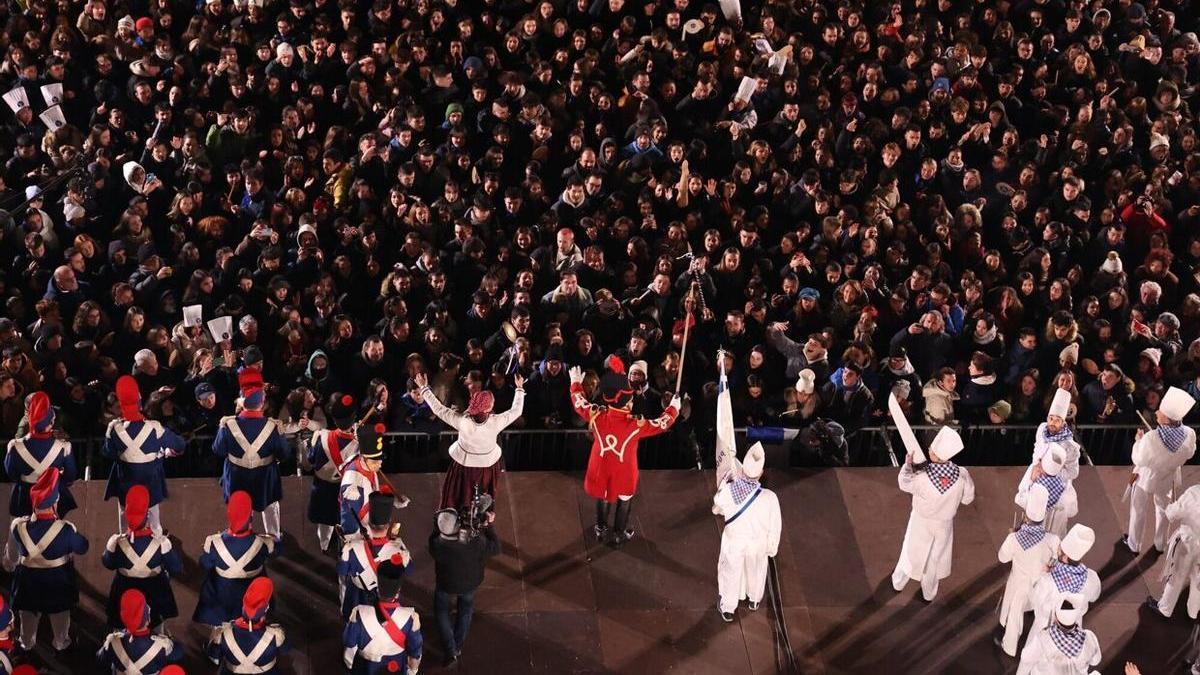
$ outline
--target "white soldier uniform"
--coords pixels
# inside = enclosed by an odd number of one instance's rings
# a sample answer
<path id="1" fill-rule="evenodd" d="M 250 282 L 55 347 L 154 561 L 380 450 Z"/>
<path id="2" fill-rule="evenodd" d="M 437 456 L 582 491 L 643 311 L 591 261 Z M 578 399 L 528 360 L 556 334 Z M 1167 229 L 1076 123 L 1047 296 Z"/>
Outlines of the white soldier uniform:
<path id="1" fill-rule="evenodd" d="M 1066 533 L 1069 520 L 1078 514 L 1078 497 L 1071 480 L 1065 478 L 1065 464 L 1066 450 L 1057 443 L 1047 446 L 1039 463 L 1040 471 L 1036 472 L 1037 479 L 1029 479 L 1035 472 L 1027 472 L 1027 479 L 1022 481 L 1019 486 L 1015 501 L 1019 507 L 1024 508 L 1029 489 L 1034 485 L 1041 485 L 1046 489 L 1049 497 L 1044 525 L 1046 530 L 1061 538 Z"/>
<path id="2" fill-rule="evenodd" d="M 930 461 L 918 471 L 907 461 L 899 473 L 898 482 L 902 491 L 912 494 L 912 507 L 899 560 L 892 575 L 893 588 L 900 592 L 910 580 L 920 581 L 924 599 L 931 602 L 936 596 L 940 579 L 949 576 L 951 569 L 954 518 L 960 505 L 971 504 L 975 495 L 974 484 L 967 470 L 949 461 L 963 449 L 963 443 L 956 431 L 943 426 L 929 447 L 930 454 L 937 456 L 940 462 Z"/>
<path id="3" fill-rule="evenodd" d="M 1101 654 L 1098 639 L 1092 631 L 1084 629 L 1080 624 L 1081 614 L 1078 603 L 1087 602 L 1077 595 L 1069 595 L 1055 608 L 1053 625 L 1043 628 L 1035 628 L 1022 651 L 1017 675 L 1088 675 L 1091 668 L 1100 664 Z"/>
<path id="4" fill-rule="evenodd" d="M 781 533 L 781 515 L 777 495 L 759 484 L 765 461 L 765 453 L 760 443 L 756 443 L 748 450 L 740 475 L 724 483 L 714 497 L 712 512 L 725 518 L 718 567 L 719 610 L 724 617 L 733 613 L 742 599 L 748 599 L 751 609 L 757 609 L 765 590 L 769 558 L 777 554 Z"/>
<path id="5" fill-rule="evenodd" d="M 1171 387 L 1162 399 L 1159 412 L 1177 424 L 1161 426 L 1145 434 L 1133 444 L 1132 453 L 1136 481 L 1131 487 L 1129 526 L 1126 543 L 1135 554 L 1142 549 L 1142 539 L 1153 509 L 1154 519 L 1154 532 L 1153 545 L 1160 551 L 1165 551 L 1169 526 L 1166 510 L 1176 486 L 1181 483 L 1180 467 L 1189 461 L 1196 452 L 1196 436 L 1194 431 L 1181 423 L 1195 403 L 1191 396 L 1181 389 Z"/>
<path id="6" fill-rule="evenodd" d="M 1162 594 L 1156 603 L 1158 611 L 1167 617 L 1171 616 L 1184 587 L 1190 588 L 1186 611 L 1191 619 L 1196 619 L 1200 610 L 1200 484 L 1190 488 L 1166 509 L 1167 518 L 1177 528 L 1169 543 L 1166 563 L 1162 576 L 1164 584 Z"/>
<path id="7" fill-rule="evenodd" d="M 1018 643 L 1024 627 L 1025 613 L 1032 609 L 1029 599 L 1032 588 L 1058 553 L 1060 542 L 1059 536 L 1046 532 L 1042 524 L 1046 516 L 1046 507 L 1049 497 L 1046 488 L 1038 483 L 1029 488 L 1025 505 L 1025 521 L 1018 530 L 1008 535 L 997 553 L 1000 563 L 1011 563 L 1012 568 L 1006 584 L 1000 610 L 999 623 L 1005 628 L 1001 644 L 1002 649 L 1010 656 L 1016 657 Z"/>
<path id="8" fill-rule="evenodd" d="M 1050 569 L 1041 575 L 1031 591 L 1030 598 L 1035 616 L 1032 630 L 1038 631 L 1048 627 L 1052 621 L 1054 612 L 1068 595 L 1078 596 L 1076 606 L 1080 620 L 1087 613 L 1089 604 L 1098 600 L 1101 590 L 1100 579 L 1095 571 L 1090 569 L 1080 561 L 1096 541 L 1094 531 L 1086 526 L 1076 523 L 1062 540 L 1060 550 L 1071 562 L 1056 561 Z"/>

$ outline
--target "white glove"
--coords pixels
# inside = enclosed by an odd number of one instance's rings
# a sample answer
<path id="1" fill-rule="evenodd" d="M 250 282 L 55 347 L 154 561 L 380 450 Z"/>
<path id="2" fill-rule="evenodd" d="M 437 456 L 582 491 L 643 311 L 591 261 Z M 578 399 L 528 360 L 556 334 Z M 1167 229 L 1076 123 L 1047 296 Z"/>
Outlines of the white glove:
<path id="1" fill-rule="evenodd" d="M 571 384 L 577 384 L 583 382 L 583 370 L 578 366 L 572 366 L 568 371 Z"/>
<path id="2" fill-rule="evenodd" d="M 676 395 L 671 399 L 670 406 L 674 408 L 678 411 L 681 411 L 682 407 L 682 401 L 679 395 Z"/>

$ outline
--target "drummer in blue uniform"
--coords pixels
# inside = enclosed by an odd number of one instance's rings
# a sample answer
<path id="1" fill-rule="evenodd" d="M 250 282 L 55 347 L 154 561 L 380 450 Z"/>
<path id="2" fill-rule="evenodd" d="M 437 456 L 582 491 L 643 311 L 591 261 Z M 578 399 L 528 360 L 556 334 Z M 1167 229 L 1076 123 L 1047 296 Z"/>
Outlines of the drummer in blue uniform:
<path id="1" fill-rule="evenodd" d="M 393 525 L 391 517 L 394 509 L 394 500 L 391 496 L 376 492 L 370 496 L 368 517 L 364 534 L 347 535 L 337 568 L 342 595 L 342 618 L 347 621 L 356 606 L 363 604 L 374 604 L 378 599 L 378 582 L 381 575 L 387 574 L 402 576 L 411 560 L 411 554 L 400 537 L 398 523 Z"/>
<path id="2" fill-rule="evenodd" d="M 328 408 L 330 418 L 336 428 L 319 430 L 313 434 L 307 453 L 306 461 L 314 472 L 308 507 L 308 520 L 316 525 L 318 539 L 323 551 L 328 549 L 335 528 L 339 523 L 339 492 L 342 476 L 342 467 L 357 455 L 358 445 L 353 429 L 355 408 L 353 397 L 335 392 L 331 397 Z"/>
<path id="3" fill-rule="evenodd" d="M 185 448 L 185 441 L 179 436 L 156 421 L 144 419 L 141 409 L 141 394 L 136 380 L 130 376 L 121 376 L 116 383 L 116 391 L 122 418 L 109 423 L 102 451 L 104 457 L 114 462 L 105 494 L 105 500 L 117 497 L 119 506 L 118 512 L 121 530 L 127 527 L 123 517 L 124 497 L 133 485 L 144 485 L 149 492 L 148 524 L 157 535 L 163 533 L 159 517 L 159 504 L 168 497 L 163 458 L 180 456 Z"/>
<path id="4" fill-rule="evenodd" d="M 125 497 L 125 519 L 128 524 L 128 531 L 112 535 L 108 540 L 102 558 L 103 566 L 115 572 L 108 599 L 107 612 L 110 627 L 117 630 L 122 624 L 120 600 L 128 589 L 137 589 L 148 602 L 151 612 L 151 626 L 157 628 L 167 619 L 179 616 L 170 581 L 172 576 L 178 576 L 182 571 L 182 561 L 167 536 L 154 533 L 147 523 L 149 492 L 145 486 L 134 485 Z"/>
<path id="5" fill-rule="evenodd" d="M 20 646 L 27 651 L 34 648 L 41 615 L 48 613 L 54 636 L 52 646 L 60 652 L 70 646 L 70 613 L 80 599 L 73 557 L 88 552 L 89 543 L 69 521 L 59 519 L 56 510 L 59 497 L 60 470 L 53 466 L 45 471 L 30 491 L 34 514 L 13 519 L 10 525 L 10 535 L 5 552 L 5 569 L 14 569 L 12 603 L 20 618 Z"/>
<path id="6" fill-rule="evenodd" d="M 262 513 L 265 532 L 277 540 L 281 537 L 280 504 L 282 493 L 279 464 L 291 458 L 291 449 L 281 433 L 276 422 L 264 415 L 265 391 L 261 371 L 255 368 L 243 368 L 238 374 L 243 409 L 235 416 L 223 418 L 213 442 L 213 452 L 226 459 L 221 480 L 226 502 L 235 491 L 246 491 L 251 497 L 254 511 Z"/>
<path id="7" fill-rule="evenodd" d="M 199 559 L 199 565 L 207 571 L 201 587 L 193 621 L 215 628 L 240 616 L 242 600 L 251 583 L 266 573 L 266 562 L 278 552 L 276 540 L 266 535 L 256 535 L 252 529 L 252 509 L 251 498 L 247 493 L 239 491 L 231 496 L 226 507 L 229 526 L 227 530 L 209 536 L 205 539 Z"/>
<path id="8" fill-rule="evenodd" d="M 391 486 L 381 480 L 380 473 L 383 461 L 383 435 L 386 430 L 382 423 L 373 426 L 361 425 L 355 431 L 358 447 L 358 454 L 343 466 L 340 490 L 340 523 L 343 533 L 358 533 L 364 528 L 368 514 L 370 496 L 377 492 L 392 496 L 398 509 L 408 505 L 407 498 L 393 496 Z"/>
<path id="9" fill-rule="evenodd" d="M 29 434 L 9 441 L 4 463 L 5 472 L 15 484 L 10 496 L 10 516 L 26 516 L 31 515 L 30 488 L 49 467 L 57 467 L 61 472 L 59 514 L 64 517 L 77 506 L 68 486 L 77 478 L 77 470 L 71 444 L 68 440 L 56 438 L 54 432 L 55 415 L 48 394 L 36 391 L 31 397 L 28 410 Z"/>
<path id="10" fill-rule="evenodd" d="M 361 604 L 354 609 L 343 633 L 344 651 L 343 657 L 346 667 L 355 675 L 372 675 L 405 672 L 409 675 L 415 675 L 419 668 L 422 655 L 423 642 L 419 617 L 414 608 L 401 606 L 398 599 L 400 584 L 400 570 L 394 567 L 386 568 L 381 567 L 379 579 L 379 600 L 366 604 Z"/>
<path id="11" fill-rule="evenodd" d="M 169 664 L 181 661 L 184 656 L 184 648 L 169 637 L 151 634 L 153 606 L 148 606 L 146 598 L 138 589 L 128 589 L 121 594 L 118 613 L 123 629 L 114 631 L 108 635 L 97 655 L 103 671 L 115 675 L 160 675 Z"/>
<path id="12" fill-rule="evenodd" d="M 252 582 L 243 599 L 241 616 L 234 621 L 221 625 L 206 649 L 209 659 L 220 665 L 218 675 L 232 675 L 244 673 L 253 673 L 261 675 L 273 675 L 278 672 L 278 660 L 288 649 L 284 630 L 277 624 L 267 623 L 266 616 L 273 591 L 273 585 L 269 578 L 261 577 Z"/>

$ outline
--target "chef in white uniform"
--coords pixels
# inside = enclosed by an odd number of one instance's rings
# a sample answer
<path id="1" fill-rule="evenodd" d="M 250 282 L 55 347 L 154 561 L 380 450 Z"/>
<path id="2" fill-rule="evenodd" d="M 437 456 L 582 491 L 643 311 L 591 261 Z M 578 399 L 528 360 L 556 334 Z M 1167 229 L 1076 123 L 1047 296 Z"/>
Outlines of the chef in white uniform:
<path id="1" fill-rule="evenodd" d="M 764 594 L 768 569 L 768 559 L 777 554 L 781 533 L 781 515 L 777 495 L 760 484 L 765 462 L 765 453 L 761 443 L 755 443 L 748 451 L 738 470 L 734 471 L 731 479 L 722 484 L 715 496 L 712 509 L 713 513 L 724 518 L 724 522 L 718 566 L 719 611 L 724 622 L 732 622 L 739 602 L 746 598 L 750 611 L 757 610 Z"/>
<path id="2" fill-rule="evenodd" d="M 1154 519 L 1153 545 L 1161 552 L 1166 550 L 1169 526 L 1166 510 L 1181 483 L 1180 467 L 1189 461 L 1196 452 L 1196 436 L 1194 431 L 1181 422 L 1195 404 L 1195 400 L 1185 391 L 1171 386 L 1164 396 L 1156 414 L 1157 428 L 1151 431 L 1139 430 L 1132 449 L 1133 471 L 1131 478 L 1129 529 L 1124 541 L 1135 554 L 1142 550 L 1144 534 L 1152 515 Z"/>
<path id="3" fill-rule="evenodd" d="M 1101 655 L 1098 638 L 1092 631 L 1084 629 L 1081 624 L 1082 611 L 1080 605 L 1086 606 L 1087 601 L 1076 594 L 1068 594 L 1054 610 L 1054 622 L 1047 627 L 1033 630 L 1022 652 L 1017 675 L 1086 675 L 1097 672 L 1090 669 L 1100 663 Z"/>
<path id="4" fill-rule="evenodd" d="M 1080 596 L 1075 604 L 1081 619 L 1088 609 L 1088 604 L 1097 601 L 1101 591 L 1101 584 L 1097 573 L 1082 563 L 1082 559 L 1095 543 L 1095 533 L 1091 528 L 1076 523 L 1062 540 L 1057 558 L 1046 572 L 1042 574 L 1031 591 L 1030 598 L 1035 616 L 1033 630 L 1040 630 L 1050 626 L 1055 611 L 1066 596 L 1074 594 Z"/>
<path id="5" fill-rule="evenodd" d="M 1034 585 L 1053 561 L 1059 550 L 1060 540 L 1058 536 L 1047 532 L 1043 526 L 1046 515 L 1049 496 L 1045 487 L 1039 484 L 1033 484 L 1026 493 L 1023 522 L 1016 531 L 1008 535 L 999 550 L 998 558 L 1001 563 L 1011 563 L 1012 567 L 1001 604 L 999 622 L 1004 629 L 1002 638 L 996 640 L 1006 654 L 1013 657 L 1017 655 L 1018 643 L 1024 627 L 1025 613 L 1030 610 L 1029 595 Z"/>
<path id="6" fill-rule="evenodd" d="M 1060 388 L 1055 393 L 1045 422 L 1039 425 L 1036 431 L 1032 459 L 1023 481 L 1030 481 L 1036 478 L 1035 474 L 1039 469 L 1041 459 L 1049 447 L 1058 446 L 1065 451 L 1064 476 L 1067 480 L 1074 480 L 1079 474 L 1081 447 L 1074 439 L 1072 430 L 1068 427 L 1066 421 L 1070 411 L 1071 395 L 1069 391 Z"/>
<path id="7" fill-rule="evenodd" d="M 1169 542 L 1166 562 L 1162 575 L 1164 586 L 1161 597 L 1156 600 L 1151 596 L 1146 602 L 1164 616 L 1170 618 L 1184 588 L 1190 588 L 1187 605 L 1187 612 L 1190 618 L 1196 619 L 1200 610 L 1200 484 L 1191 487 L 1165 509 L 1167 518 L 1176 529 Z"/>
<path id="8" fill-rule="evenodd" d="M 901 490 L 912 495 L 912 507 L 899 560 L 892 575 L 893 588 L 899 593 L 911 579 L 920 582 L 924 599 L 928 602 L 935 598 L 940 580 L 950 575 L 953 544 L 954 518 L 960 505 L 971 504 L 975 495 L 974 484 L 967 470 L 949 461 L 965 447 L 958 433 L 949 427 L 942 427 L 928 448 L 928 463 L 910 451 L 899 474 L 898 481 Z M 914 468 L 914 461 L 921 465 Z"/>
<path id="9" fill-rule="evenodd" d="M 1030 481 L 1023 480 L 1019 486 L 1015 501 L 1019 507 L 1024 507 L 1028 491 L 1032 485 L 1041 485 L 1046 489 L 1049 497 L 1044 525 L 1046 530 L 1060 537 L 1064 536 L 1070 519 L 1078 514 L 1078 498 L 1071 479 L 1067 478 L 1066 465 L 1067 450 L 1059 444 L 1055 443 L 1046 447 L 1038 464 L 1038 471 L 1026 474 L 1034 476 Z"/>

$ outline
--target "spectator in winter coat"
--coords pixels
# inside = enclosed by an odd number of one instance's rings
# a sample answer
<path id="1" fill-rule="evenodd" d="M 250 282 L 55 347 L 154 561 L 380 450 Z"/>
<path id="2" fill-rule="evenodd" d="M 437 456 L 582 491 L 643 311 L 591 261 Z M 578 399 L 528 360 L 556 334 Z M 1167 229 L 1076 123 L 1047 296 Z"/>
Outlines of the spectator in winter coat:
<path id="1" fill-rule="evenodd" d="M 530 401 L 530 416 L 545 428 L 559 428 L 572 421 L 569 390 L 570 382 L 563 360 L 562 347 L 553 344 L 547 349 L 545 358 L 537 365 L 528 385 Z"/>
<path id="2" fill-rule="evenodd" d="M 1023 328 L 1020 332 L 1016 343 L 1010 351 L 1006 359 L 1003 383 L 1007 387 L 1012 387 L 1018 385 L 1021 376 L 1035 366 L 1037 353 L 1037 332 L 1031 328 Z"/>
<path id="3" fill-rule="evenodd" d="M 823 388 L 822 399 L 826 402 L 824 414 L 839 423 L 847 433 L 852 433 L 868 423 L 874 404 L 874 395 L 863 383 L 863 368 L 857 363 L 849 362 L 834 372 L 829 381 Z"/>
<path id="4" fill-rule="evenodd" d="M 891 347 L 904 346 L 920 378 L 929 377 L 950 362 L 953 357 L 954 341 L 952 337 L 946 334 L 943 313 L 936 311 L 929 311 L 924 314 L 919 321 L 898 332 L 891 340 Z"/>
<path id="5" fill-rule="evenodd" d="M 955 423 L 955 402 L 959 401 L 959 396 L 956 392 L 956 374 L 952 368 L 945 367 L 939 370 L 935 376 L 925 383 L 922 389 L 922 395 L 924 399 L 924 417 L 925 423 L 933 425 L 946 425 Z"/>
<path id="6" fill-rule="evenodd" d="M 768 327 L 767 338 L 771 345 L 787 359 L 786 377 L 790 379 L 799 376 L 800 371 L 806 368 L 812 370 L 820 382 L 828 375 L 830 368 L 828 357 L 828 341 L 822 333 L 811 333 L 803 345 L 788 338 L 784 332 L 787 326 L 786 322 L 777 322 Z"/>
<path id="7" fill-rule="evenodd" d="M 975 424 L 987 422 L 987 409 L 1000 398 L 1001 389 L 995 372 L 992 358 L 982 352 L 975 352 L 968 365 L 968 380 L 964 385 L 960 396 L 959 407 L 963 422 Z"/>
<path id="8" fill-rule="evenodd" d="M 1133 384 L 1116 363 L 1107 365 L 1098 378 L 1086 385 L 1081 393 L 1082 405 L 1079 413 L 1081 422 L 1094 423 L 1121 422 L 1133 419 L 1136 408 L 1132 398 Z"/>

